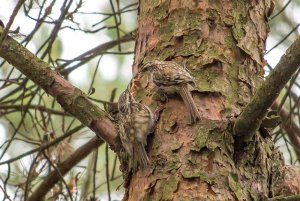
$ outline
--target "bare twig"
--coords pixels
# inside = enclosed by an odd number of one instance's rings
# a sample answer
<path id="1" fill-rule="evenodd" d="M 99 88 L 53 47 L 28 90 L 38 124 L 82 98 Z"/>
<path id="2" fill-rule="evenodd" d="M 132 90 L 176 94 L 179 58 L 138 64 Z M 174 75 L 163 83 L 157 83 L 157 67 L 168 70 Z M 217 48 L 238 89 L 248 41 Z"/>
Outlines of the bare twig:
<path id="1" fill-rule="evenodd" d="M 8 196 L 5 189 L 3 189 L 3 188 L 0 184 L 0 189 L 1 189 L 4 195 L 4 199 L 9 199 L 7 200 L 12 201 L 9 196 L 9 194 Z"/>
<path id="2" fill-rule="evenodd" d="M 14 158 L 9 159 L 5 161 L 0 162 L 0 165 L 9 164 L 22 158 L 29 155 L 34 153 L 38 151 L 42 151 L 60 142 L 66 138 L 70 136 L 81 129 L 85 127 L 84 125 L 80 125 L 61 136 L 50 142 L 44 144 L 37 148 L 24 153 Z"/>
<path id="3" fill-rule="evenodd" d="M 19 0 L 13 11 L 12 15 L 10 17 L 9 21 L 3 31 L 3 32 L 0 37 L 0 46 L 7 35 L 12 24 L 15 18 L 18 13 L 19 10 L 25 1 L 26 0 Z"/>
<path id="4" fill-rule="evenodd" d="M 289 138 L 299 161 L 300 161 L 300 135 L 299 137 L 300 132 L 300 128 L 293 122 L 291 120 L 289 117 L 289 113 L 287 112 L 285 108 L 281 108 L 279 112 L 279 114 L 283 120 L 287 120 L 287 122 L 286 123 L 282 125 L 287 134 Z M 279 106 L 280 105 L 276 102 L 272 105 L 272 109 L 278 110 L 277 109 Z"/>
<path id="5" fill-rule="evenodd" d="M 2 105 L 1 103 L 0 107 L 0 111 L 1 109 L 5 110 L 9 110 L 14 109 L 16 111 L 22 111 L 26 109 L 33 109 L 38 110 L 42 112 L 45 112 L 57 115 L 68 116 L 70 116 L 71 115 L 67 113 L 62 111 L 55 110 L 51 108 L 47 108 L 46 106 L 38 105 L 27 105 L 29 106 L 23 105 Z"/>
<path id="6" fill-rule="evenodd" d="M 280 10 L 281 11 L 279 11 L 270 18 L 270 20 L 273 20 L 275 18 L 286 9 L 286 8 L 292 1 L 293 0 L 289 0 Z"/>
<path id="7" fill-rule="evenodd" d="M 51 160 L 47 155 L 47 154 L 44 153 L 46 152 L 42 152 L 44 156 L 50 164 L 52 168 L 53 166 L 54 170 L 55 171 L 56 171 L 58 175 L 59 176 L 61 181 L 62 181 L 66 188 L 69 195 L 71 201 L 73 201 L 72 194 L 67 183 L 63 177 L 63 175 L 57 167 L 53 164 Z"/>
<path id="8" fill-rule="evenodd" d="M 91 140 L 79 148 L 57 167 L 58 172 L 55 170 L 50 173 L 37 188 L 31 195 L 28 199 L 28 201 L 34 201 L 38 200 L 46 195 L 46 194 L 59 180 L 60 178 L 59 171 L 61 175 L 64 175 L 69 171 L 79 162 L 83 159 L 96 148 L 103 144 L 104 142 L 98 138 L 94 136 Z"/>
<path id="9" fill-rule="evenodd" d="M 109 157 L 108 150 L 109 152 L 108 145 L 106 145 L 105 150 L 106 166 L 105 171 L 106 169 L 106 180 L 108 196 L 108 200 L 111 201 L 111 193 L 110 186 L 109 171 Z"/>

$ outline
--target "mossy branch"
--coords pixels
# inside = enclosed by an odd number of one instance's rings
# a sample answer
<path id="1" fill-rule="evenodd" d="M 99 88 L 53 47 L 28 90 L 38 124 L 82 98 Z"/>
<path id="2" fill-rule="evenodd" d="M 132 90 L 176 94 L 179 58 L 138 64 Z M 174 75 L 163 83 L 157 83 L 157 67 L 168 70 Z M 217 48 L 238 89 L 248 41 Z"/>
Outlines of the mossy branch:
<path id="1" fill-rule="evenodd" d="M 120 146 L 120 140 L 114 125 L 106 113 L 90 101 L 88 99 L 87 95 L 77 88 L 72 85 L 57 72 L 51 69 L 50 65 L 40 59 L 8 35 L 3 41 L 0 47 L 0 56 L 20 71 L 26 76 L 46 91 L 50 95 L 54 97 L 64 110 L 71 114 L 92 130 L 100 137 L 110 145 L 111 149 L 117 151 Z M 0 34 L 3 32 L 0 28 Z"/>
<path id="2" fill-rule="evenodd" d="M 299 67 L 300 63 L 300 36 L 288 49 L 284 55 L 281 58 L 279 62 L 266 79 L 262 85 L 256 92 L 252 99 L 244 109 L 242 113 L 238 117 L 235 122 L 234 129 L 236 136 L 237 145 L 241 145 L 250 141 L 256 132 L 259 128 L 261 123 L 267 112 L 267 109 L 271 107 L 271 106 L 278 96 L 280 92 L 296 71 Z"/>

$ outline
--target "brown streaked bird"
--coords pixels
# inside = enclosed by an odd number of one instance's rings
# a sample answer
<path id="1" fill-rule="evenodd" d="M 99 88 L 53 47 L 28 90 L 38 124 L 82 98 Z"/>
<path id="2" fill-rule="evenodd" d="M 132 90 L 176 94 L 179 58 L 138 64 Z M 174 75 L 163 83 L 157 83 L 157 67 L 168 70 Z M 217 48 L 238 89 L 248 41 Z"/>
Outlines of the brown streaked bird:
<path id="1" fill-rule="evenodd" d="M 146 152 L 145 147 L 147 144 L 147 135 L 154 131 L 154 118 L 152 113 L 148 106 L 137 102 L 127 88 L 121 95 L 118 102 L 119 116 L 118 129 L 121 141 L 124 148 L 127 153 L 127 157 L 129 161 L 129 167 L 133 169 L 133 172 L 137 171 L 138 167 L 142 169 L 146 168 L 149 164 L 149 160 Z"/>
<path id="2" fill-rule="evenodd" d="M 141 68 L 140 72 L 144 72 L 149 71 L 151 72 L 151 76 L 154 84 L 158 86 L 163 92 L 167 94 L 178 93 L 182 98 L 190 114 L 192 124 L 196 122 L 201 119 L 201 116 L 194 101 L 190 91 L 189 92 L 188 85 L 190 84 L 195 86 L 194 79 L 187 70 L 187 69 L 177 63 L 173 61 L 160 61 L 156 60 L 146 64 Z"/>

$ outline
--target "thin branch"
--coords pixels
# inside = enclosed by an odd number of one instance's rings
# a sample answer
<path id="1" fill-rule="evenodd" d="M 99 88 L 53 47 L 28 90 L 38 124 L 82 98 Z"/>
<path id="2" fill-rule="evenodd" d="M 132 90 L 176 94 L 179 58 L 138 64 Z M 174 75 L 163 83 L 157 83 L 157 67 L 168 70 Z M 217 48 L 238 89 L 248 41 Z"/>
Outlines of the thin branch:
<path id="1" fill-rule="evenodd" d="M 37 148 L 35 149 L 33 149 L 18 156 L 13 158 L 11 158 L 5 161 L 1 161 L 0 164 L 0 165 L 9 164 L 22 158 L 29 155 L 34 153 L 38 151 L 42 151 L 60 142 L 66 138 L 70 136 L 76 132 L 84 128 L 84 125 L 80 125 L 69 131 L 63 135 L 59 137 L 54 140 L 47 143 L 43 144 Z"/>
<path id="2" fill-rule="evenodd" d="M 288 49 L 274 69 L 266 79 L 266 80 L 262 85 L 257 91 L 251 100 L 236 120 L 234 127 L 234 130 L 236 135 L 235 137 L 237 141 L 237 148 L 239 148 L 242 144 L 250 141 L 257 130 L 258 130 L 262 120 L 265 116 L 268 108 L 270 108 L 273 103 L 276 99 L 281 91 L 299 67 L 300 63 L 300 36 Z"/>
<path id="3" fill-rule="evenodd" d="M 266 52 L 265 55 L 269 54 L 270 52 L 276 48 L 281 44 L 293 33 L 297 30 L 300 25 L 300 23 L 296 25 L 289 33 L 284 36 L 286 37 L 284 37 L 275 45 Z"/>
<path id="4" fill-rule="evenodd" d="M 18 12 L 22 5 L 25 1 L 26 0 L 19 0 L 13 11 L 12 15 L 10 17 L 9 21 L 3 31 L 3 34 L 1 34 L 0 39 L 0 47 L 2 43 L 5 38 L 9 32 L 9 30 L 11 26 L 12 25 L 15 18 L 18 13 Z"/>
<path id="5" fill-rule="evenodd" d="M 109 172 L 109 159 L 108 146 L 106 143 L 105 149 L 105 153 L 106 163 L 105 162 L 106 169 L 105 167 L 106 173 L 106 178 L 107 188 L 108 200 L 111 201 L 111 192 L 110 187 Z"/>
<path id="6" fill-rule="evenodd" d="M 24 111 L 26 109 L 33 109 L 38 110 L 42 112 L 45 112 L 57 115 L 68 116 L 70 116 L 71 115 L 67 113 L 62 111 L 55 110 L 51 108 L 47 108 L 46 106 L 38 105 L 27 105 L 29 106 L 23 105 L 0 105 L 0 109 L 7 110 L 15 109 L 15 111 Z"/>
<path id="7" fill-rule="evenodd" d="M 93 166 L 93 198 L 96 198 L 96 181 L 97 177 L 96 179 L 97 171 L 97 167 L 98 157 L 98 153 L 99 149 L 98 148 L 94 150 L 95 154 L 95 158 Z"/>
<path id="8" fill-rule="evenodd" d="M 113 12 L 113 15 L 115 23 L 117 36 L 117 40 L 120 41 L 120 32 L 119 28 L 120 22 L 118 22 L 117 17 L 116 10 L 115 12 L 114 6 L 112 0 L 109 1 Z M 119 41 L 118 44 L 118 50 L 121 51 L 121 46 Z"/>
<path id="9" fill-rule="evenodd" d="M 59 174 L 64 175 L 69 171 L 79 162 L 83 159 L 89 154 L 96 148 L 103 144 L 104 142 L 97 137 L 95 136 L 88 142 L 79 148 L 64 161 L 59 165 L 58 164 L 57 169 L 58 171 L 55 170 L 51 172 L 35 190 L 28 199 L 27 201 L 33 201 L 40 200 L 40 198 L 44 197 L 47 193 L 59 180 L 61 178 Z"/>
<path id="10" fill-rule="evenodd" d="M 44 156 L 50 164 L 58 174 L 58 177 L 59 175 L 61 181 L 62 181 L 66 188 L 71 201 L 73 201 L 72 194 L 70 190 L 68 185 L 63 176 L 57 167 L 53 164 L 51 160 L 47 155 L 47 154 L 44 153 L 46 152 L 42 152 Z"/>
<path id="11" fill-rule="evenodd" d="M 285 124 L 282 125 L 287 134 L 297 156 L 297 158 L 300 162 L 300 139 L 299 137 L 300 129 L 291 119 L 287 110 L 283 108 L 281 108 L 279 112 L 280 117 L 284 120 L 287 120 Z M 272 109 L 278 110 L 279 106 L 278 102 L 276 102 L 272 105 Z"/>
<path id="12" fill-rule="evenodd" d="M 26 179 L 26 181 L 24 191 L 24 200 L 27 200 L 27 198 L 29 194 L 31 183 L 33 179 L 32 177 L 34 177 L 33 172 L 33 171 L 36 167 L 37 162 L 38 164 L 38 159 L 41 153 L 41 151 L 39 151 L 39 152 L 34 158 L 29 168 L 28 175 Z"/>
<path id="13" fill-rule="evenodd" d="M 133 31 L 123 36 L 118 40 L 115 40 L 104 43 L 99 45 L 76 57 L 72 59 L 67 60 L 63 59 L 57 59 L 56 63 L 61 62 L 66 62 L 58 65 L 60 66 L 58 68 L 64 76 L 68 74 L 83 64 L 89 61 L 97 56 L 102 55 L 108 50 L 119 44 L 128 42 L 133 40 L 132 34 L 136 31 Z M 69 65 L 75 62 L 80 60 L 79 64 L 66 68 Z"/>
<path id="14" fill-rule="evenodd" d="M 5 198 L 8 199 L 10 201 L 12 201 L 7 193 L 5 189 L 3 189 L 3 188 L 0 184 L 0 188 L 3 192 L 4 194 L 4 200 Z"/>
<path id="15" fill-rule="evenodd" d="M 286 8 L 292 1 L 293 0 L 289 0 L 279 11 L 270 18 L 270 21 L 277 17 L 279 14 L 283 12 Z"/>

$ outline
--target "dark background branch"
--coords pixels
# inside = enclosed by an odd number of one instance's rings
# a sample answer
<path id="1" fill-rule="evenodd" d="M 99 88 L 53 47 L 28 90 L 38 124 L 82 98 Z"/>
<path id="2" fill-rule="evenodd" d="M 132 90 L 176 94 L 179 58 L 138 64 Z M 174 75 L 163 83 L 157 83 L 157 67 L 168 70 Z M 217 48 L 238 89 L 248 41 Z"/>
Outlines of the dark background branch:
<path id="1" fill-rule="evenodd" d="M 95 136 L 88 142 L 84 145 L 79 148 L 68 158 L 64 161 L 56 168 L 58 171 L 55 170 L 50 173 L 37 188 L 31 195 L 28 199 L 28 201 L 32 201 L 41 200 L 41 198 L 45 196 L 46 194 L 59 180 L 61 178 L 60 175 L 64 175 L 73 167 L 79 162 L 83 159 L 96 148 L 103 144 L 104 142 L 97 137 Z"/>

